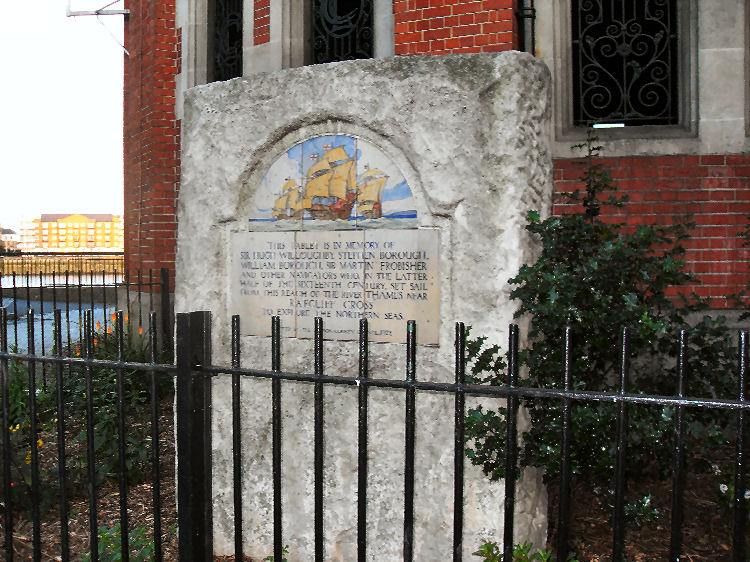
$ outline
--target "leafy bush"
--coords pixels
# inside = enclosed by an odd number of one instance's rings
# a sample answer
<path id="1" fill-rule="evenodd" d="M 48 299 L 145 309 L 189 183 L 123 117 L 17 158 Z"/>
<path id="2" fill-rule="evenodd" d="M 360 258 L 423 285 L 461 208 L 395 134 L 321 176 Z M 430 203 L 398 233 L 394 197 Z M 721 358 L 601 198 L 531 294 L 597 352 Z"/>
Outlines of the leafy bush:
<path id="1" fill-rule="evenodd" d="M 121 535 L 121 526 L 119 522 L 110 527 L 100 526 L 98 530 L 98 560 L 102 562 L 116 562 L 122 560 Z M 135 562 L 146 562 L 154 560 L 155 548 L 152 535 L 146 526 L 141 525 L 130 531 L 128 549 L 129 559 Z M 89 562 L 91 558 L 90 554 L 82 554 L 81 562 Z"/>
<path id="2" fill-rule="evenodd" d="M 265 562 L 274 562 L 274 555 L 268 555 L 262 560 Z M 288 554 L 289 550 L 288 545 L 286 545 L 282 547 L 282 554 Z M 288 562 L 286 557 L 282 557 L 282 558 L 281 562 Z"/>
<path id="3" fill-rule="evenodd" d="M 624 506 L 624 517 L 627 522 L 639 528 L 646 523 L 652 523 L 657 522 L 661 515 L 658 509 L 652 503 L 652 498 L 650 493 L 629 503 Z"/>
<path id="4" fill-rule="evenodd" d="M 527 542 L 514 545 L 513 552 L 513 562 L 531 562 L 535 561 L 546 562 L 553 562 L 557 559 L 550 550 L 538 550 L 532 553 L 533 545 Z M 490 541 L 486 541 L 480 547 L 473 555 L 481 558 L 486 562 L 502 562 L 503 555 L 497 543 Z M 565 562 L 578 562 L 573 556 L 569 555 Z"/>
<path id="5" fill-rule="evenodd" d="M 683 241 L 687 236 L 688 222 L 670 225 L 629 227 L 604 221 L 599 216 L 602 205 L 621 206 L 625 198 L 612 195 L 615 187 L 606 172 L 595 160 L 600 148 L 590 139 L 579 147 L 585 150 L 583 181 L 585 189 L 569 196 L 582 207 L 580 212 L 541 220 L 537 212 L 529 212 L 526 229 L 540 241 L 542 251 L 535 264 L 524 265 L 510 282 L 516 286 L 510 295 L 521 303 L 515 317 L 527 315 L 531 318 L 528 347 L 520 352 L 522 371 L 520 385 L 547 388 L 561 388 L 564 363 L 564 327 L 571 324 L 574 332 L 572 378 L 574 389 L 616 391 L 620 365 L 619 338 L 620 326 L 630 326 L 631 392 L 670 395 L 675 394 L 675 369 L 680 330 L 690 329 L 687 369 L 687 395 L 731 397 L 735 395 L 735 348 L 722 318 L 703 317 L 691 328 L 687 317 L 706 309 L 706 304 L 693 295 L 682 298 L 671 289 L 695 282 L 693 276 L 683 270 Z M 616 419 L 616 406 L 610 402 L 573 403 L 572 416 L 571 472 L 605 484 L 614 474 Z M 653 406 L 629 407 L 629 449 L 626 466 L 630 476 L 664 475 L 671 469 L 674 408 Z M 559 472 L 561 415 L 558 402 L 534 398 L 522 400 L 532 423 L 524 433 L 520 454 L 521 466 L 542 467 L 548 480 Z M 467 413 L 468 457 L 492 479 L 504 478 L 505 436 L 505 408 L 486 410 L 480 406 Z M 695 460 L 724 440 L 725 413 L 694 408 L 686 410 L 688 441 Z M 506 361 L 498 346 L 487 347 L 485 338 L 470 338 L 468 350 L 473 381 L 506 385 Z"/>
<path id="6" fill-rule="evenodd" d="M 28 387 L 28 366 L 20 361 L 8 361 L 8 369 L 9 441 L 6 449 L 10 459 L 11 479 L 10 487 L 12 499 L 15 503 L 30 502 L 32 478 L 31 462 L 32 448 L 31 424 L 32 420 Z M 36 405 L 37 450 L 40 455 L 54 447 L 54 442 L 50 442 L 47 436 L 55 421 L 48 413 L 54 402 L 54 396 L 38 391 L 35 393 Z M 56 490 L 47 474 L 43 473 L 40 479 L 40 497 L 43 507 L 51 506 L 55 500 Z M 4 501 L 4 484 L 2 474 L 0 474 L 0 500 Z M 17 352 L 17 347 L 11 346 L 10 352 Z M 2 407 L 2 395 L 0 395 L 0 407 Z"/>
<path id="7" fill-rule="evenodd" d="M 720 508 L 726 522 L 726 529 L 728 537 L 732 539 L 732 526 L 735 504 L 735 469 L 734 465 L 727 462 L 723 462 L 724 467 L 723 469 L 717 464 L 712 465 L 712 471 L 716 479 L 716 503 Z M 740 494 L 746 503 L 750 502 L 750 482 L 746 478 L 745 483 L 746 490 L 740 490 Z M 750 509 L 745 509 L 746 521 L 746 528 L 750 529 Z"/>
<path id="8" fill-rule="evenodd" d="M 119 466 L 117 383 L 117 372 L 110 368 L 92 368 L 91 381 L 93 391 L 94 423 L 93 428 L 97 481 L 101 483 L 105 478 L 116 476 Z M 125 413 L 126 441 L 126 464 L 130 479 L 139 480 L 147 472 L 150 447 L 150 425 L 147 405 L 150 398 L 150 377 L 148 372 L 126 370 L 122 372 L 123 388 L 123 408 Z M 82 470 L 86 465 L 86 441 L 87 437 L 86 422 L 86 376 L 84 368 L 71 368 L 64 378 L 63 387 L 66 425 L 73 430 L 74 437 L 71 444 L 73 454 L 72 465 Z M 98 332 L 94 340 L 94 358 L 111 360 L 117 358 L 117 347 L 114 334 Z M 129 339 L 123 350 L 123 361 L 140 362 L 147 361 L 145 349 L 137 342 L 135 346 Z M 86 471 L 77 471 L 83 479 Z"/>
<path id="9" fill-rule="evenodd" d="M 20 361 L 10 361 L 8 370 L 10 423 L 11 487 L 14 505 L 28 505 L 31 492 L 31 449 L 28 365 Z M 97 483 L 117 475 L 119 464 L 117 388 L 117 372 L 111 368 L 92 368 L 93 432 Z M 123 398 L 126 434 L 126 464 L 131 482 L 140 481 L 149 472 L 150 432 L 150 410 L 147 406 L 150 399 L 150 376 L 148 372 L 123 370 Z M 87 483 L 86 377 L 84 368 L 79 366 L 65 367 L 62 390 L 66 431 L 66 458 L 68 481 L 70 487 L 82 489 Z M 57 463 L 57 403 L 55 385 L 50 383 L 45 391 L 42 387 L 41 377 L 37 376 L 37 387 L 35 391 L 37 406 L 36 420 L 39 433 L 38 447 L 40 458 L 40 495 L 43 509 L 57 503 L 59 473 Z M 117 348 L 114 333 L 97 329 L 94 339 L 93 358 L 112 360 L 117 358 Z M 140 341 L 126 339 L 123 351 L 123 361 L 142 362 L 147 360 L 146 350 Z M 164 390 L 169 387 L 169 377 L 163 377 L 159 389 Z M 80 356 L 80 345 L 74 353 Z M 0 484 L 0 500 L 4 489 Z"/>

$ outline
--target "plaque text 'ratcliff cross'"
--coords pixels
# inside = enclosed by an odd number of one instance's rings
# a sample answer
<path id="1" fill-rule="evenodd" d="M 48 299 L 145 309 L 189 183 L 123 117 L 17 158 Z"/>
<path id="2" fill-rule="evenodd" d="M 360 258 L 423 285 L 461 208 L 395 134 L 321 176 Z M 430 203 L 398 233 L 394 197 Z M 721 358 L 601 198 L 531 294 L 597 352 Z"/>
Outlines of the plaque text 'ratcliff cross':
<path id="1" fill-rule="evenodd" d="M 417 320 L 418 343 L 437 344 L 439 337 L 439 261 L 438 234 L 436 230 L 402 230 L 384 229 L 357 231 L 240 232 L 232 235 L 231 314 L 241 314 L 244 335 L 270 335 L 270 317 L 280 316 L 282 334 L 289 337 L 312 338 L 314 333 L 314 317 L 323 317 L 326 339 L 352 340 L 358 338 L 360 318 L 368 318 L 370 341 L 401 342 L 405 341 L 405 324 L 407 320 Z"/>

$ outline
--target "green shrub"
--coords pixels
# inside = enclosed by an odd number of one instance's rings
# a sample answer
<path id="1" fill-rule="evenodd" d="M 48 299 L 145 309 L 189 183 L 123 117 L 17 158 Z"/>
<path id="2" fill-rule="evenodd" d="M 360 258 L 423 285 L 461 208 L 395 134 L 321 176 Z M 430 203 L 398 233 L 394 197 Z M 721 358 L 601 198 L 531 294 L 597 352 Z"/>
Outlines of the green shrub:
<path id="1" fill-rule="evenodd" d="M 520 352 L 521 386 L 561 388 L 564 363 L 564 327 L 571 324 L 574 334 L 572 376 L 573 389 L 616 391 L 620 366 L 619 335 L 621 326 L 630 326 L 631 392 L 673 396 L 676 384 L 675 369 L 680 329 L 690 329 L 687 369 L 687 395 L 732 398 L 736 393 L 736 348 L 722 318 L 714 320 L 706 316 L 690 327 L 687 316 L 706 310 L 706 304 L 695 297 L 670 296 L 670 290 L 696 281 L 684 270 L 682 241 L 687 237 L 688 221 L 668 226 L 627 227 L 600 219 L 602 205 L 621 206 L 625 198 L 613 196 L 614 184 L 596 159 L 600 149 L 591 138 L 582 147 L 586 156 L 582 179 L 585 189 L 571 194 L 571 199 L 581 205 L 581 212 L 541 220 L 537 212 L 529 212 L 526 229 L 541 243 L 541 253 L 535 264 L 524 265 L 510 282 L 516 286 L 510 295 L 520 303 L 516 316 L 530 316 L 529 345 Z M 571 473 L 606 485 L 614 474 L 616 419 L 616 405 L 610 402 L 573 402 L 571 430 Z M 627 469 L 630 477 L 665 475 L 671 469 L 674 407 L 629 406 Z M 534 398 L 522 400 L 532 423 L 524 433 L 520 453 L 520 465 L 541 467 L 548 481 L 559 472 L 561 417 L 559 402 Z M 489 411 L 480 406 L 467 413 L 467 456 L 492 479 L 504 478 L 505 436 L 505 407 Z M 725 440 L 722 432 L 728 414 L 719 411 L 688 408 L 686 430 L 693 460 L 703 458 L 706 452 Z M 498 346 L 487 347 L 485 338 L 469 339 L 468 353 L 473 381 L 506 385 L 506 361 Z"/>
<path id="2" fill-rule="evenodd" d="M 532 553 L 533 547 L 531 543 L 526 542 L 514 545 L 512 562 L 531 562 L 535 561 L 546 562 L 553 562 L 557 559 L 550 550 L 538 550 Z M 497 543 L 490 541 L 486 541 L 480 547 L 473 555 L 481 558 L 485 562 L 502 562 L 503 555 Z M 569 555 L 565 562 L 578 562 L 573 556 Z"/>
<path id="3" fill-rule="evenodd" d="M 639 528 L 646 523 L 654 523 L 660 518 L 661 514 L 659 510 L 653 506 L 651 494 L 648 494 L 628 503 L 624 507 L 624 517 L 627 522 Z"/>
<path id="4" fill-rule="evenodd" d="M 100 526 L 98 530 L 98 561 L 103 562 L 118 562 L 122 559 L 121 536 L 121 526 L 119 522 L 110 527 Z M 134 562 L 146 562 L 154 560 L 155 548 L 152 535 L 148 527 L 142 525 L 136 527 L 129 532 L 129 542 L 128 547 L 129 559 Z M 91 558 L 90 554 L 84 554 L 81 558 L 82 562 L 89 562 Z"/>
<path id="5" fill-rule="evenodd" d="M 732 539 L 732 528 L 735 504 L 735 469 L 734 465 L 721 459 L 719 462 L 725 466 L 724 470 L 717 464 L 712 465 L 712 471 L 716 479 L 716 502 L 720 509 L 724 518 L 727 535 L 730 540 Z M 740 491 L 740 495 L 743 497 L 746 504 L 750 503 L 750 481 L 745 479 L 745 489 Z M 745 509 L 746 521 L 746 528 L 750 530 L 750 509 Z"/>
<path id="6" fill-rule="evenodd" d="M 117 372 L 110 368 L 93 368 L 91 375 L 91 383 L 93 391 L 94 423 L 93 429 L 97 482 L 116 475 L 119 468 L 118 414 L 117 395 Z M 151 440 L 148 403 L 150 399 L 150 374 L 144 371 L 124 370 L 122 374 L 123 386 L 123 406 L 125 417 L 126 439 L 126 464 L 130 479 L 136 481 L 141 479 L 149 470 L 148 464 Z M 86 449 L 87 436 L 86 419 L 86 374 L 84 368 L 74 367 L 64 376 L 63 389 L 66 424 L 73 432 L 71 465 L 82 470 L 87 466 Z M 115 335 L 98 332 L 95 339 L 93 358 L 111 360 L 117 358 Z M 145 349 L 128 341 L 123 350 L 123 361 L 146 362 Z M 86 470 L 74 471 L 82 482 L 86 475 Z"/>
<path id="7" fill-rule="evenodd" d="M 262 560 L 265 562 L 274 562 L 274 555 L 268 555 Z M 288 554 L 289 550 L 288 545 L 286 545 L 282 547 L 282 554 Z M 282 557 L 281 562 L 288 562 L 286 557 Z"/>
<path id="8" fill-rule="evenodd" d="M 9 361 L 8 377 L 9 387 L 11 478 L 12 497 L 15 505 L 29 505 L 31 492 L 31 449 L 28 365 L 20 361 Z M 150 471 L 151 432 L 150 421 L 150 375 L 147 371 L 123 370 L 123 396 L 126 438 L 125 444 L 128 473 L 131 482 L 141 481 Z M 117 385 L 117 374 L 115 369 L 94 367 L 91 371 L 94 415 L 93 435 L 96 460 L 96 483 L 117 475 L 119 468 Z M 73 490 L 83 490 L 87 483 L 86 379 L 84 367 L 78 366 L 64 368 L 62 390 L 66 431 L 66 459 L 68 482 Z M 39 433 L 40 479 L 40 495 L 43 509 L 57 504 L 59 473 L 57 462 L 57 401 L 53 370 L 45 391 L 42 387 L 41 376 L 36 377 L 37 425 Z M 117 358 L 115 334 L 99 330 L 95 335 L 94 358 L 112 360 Z M 134 341 L 126 338 L 123 350 L 123 361 L 140 362 L 147 361 L 146 350 L 140 340 Z M 161 376 L 159 387 L 162 393 L 170 388 L 170 377 Z M 0 500 L 4 501 L 2 479 L 0 473 Z M 81 354 L 80 345 L 72 348 L 77 356 Z"/>
<path id="9" fill-rule="evenodd" d="M 31 466 L 32 444 L 28 366 L 21 361 L 9 361 L 8 366 L 9 440 L 7 451 L 10 459 L 11 479 L 10 489 L 13 501 L 16 505 L 29 503 L 31 496 L 32 473 Z M 35 391 L 36 407 L 37 449 L 39 456 L 54 448 L 54 442 L 49 439 L 50 431 L 56 421 L 49 414 L 50 408 L 54 403 L 54 397 L 41 391 L 41 386 Z M 40 498 L 43 508 L 51 506 L 55 501 L 57 490 L 47 472 L 41 471 L 39 484 Z M 5 502 L 3 475 L 0 473 L 0 500 Z M 14 345 L 9 350 L 15 354 L 18 350 Z M 2 406 L 2 395 L 0 395 L 0 409 Z"/>

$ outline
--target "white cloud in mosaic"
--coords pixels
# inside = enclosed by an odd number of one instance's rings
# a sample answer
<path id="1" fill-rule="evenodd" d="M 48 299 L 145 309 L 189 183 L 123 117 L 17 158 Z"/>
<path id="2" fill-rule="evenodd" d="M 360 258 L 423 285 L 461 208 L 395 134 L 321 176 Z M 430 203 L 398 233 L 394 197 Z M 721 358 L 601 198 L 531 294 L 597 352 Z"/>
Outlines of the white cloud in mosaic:
<path id="1" fill-rule="evenodd" d="M 360 176 L 367 170 L 366 166 L 371 169 L 376 168 L 381 170 L 389 177 L 384 190 L 386 194 L 394 189 L 400 184 L 405 181 L 402 173 L 392 160 L 387 156 L 377 147 L 362 139 L 358 139 L 358 148 L 360 152 L 358 163 L 358 173 Z M 397 199 L 403 199 L 412 195 L 409 190 L 408 193 L 402 193 Z"/>
<path id="2" fill-rule="evenodd" d="M 273 163 L 261 181 L 258 189 L 255 194 L 254 205 L 257 211 L 263 214 L 270 216 L 275 201 L 281 193 L 284 185 L 288 179 L 295 179 L 299 182 L 301 181 L 298 161 L 289 157 L 287 152 Z"/>

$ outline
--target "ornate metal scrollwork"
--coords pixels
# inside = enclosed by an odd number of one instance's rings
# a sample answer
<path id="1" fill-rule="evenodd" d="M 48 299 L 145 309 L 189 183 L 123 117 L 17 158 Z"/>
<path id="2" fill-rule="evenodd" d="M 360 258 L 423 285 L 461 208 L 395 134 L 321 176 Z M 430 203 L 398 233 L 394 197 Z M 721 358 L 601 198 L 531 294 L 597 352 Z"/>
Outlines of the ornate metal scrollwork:
<path id="1" fill-rule="evenodd" d="M 214 80 L 219 81 L 242 76 L 242 54 L 243 0 L 216 0 L 214 16 Z"/>
<path id="2" fill-rule="evenodd" d="M 373 54 L 373 0 L 313 0 L 313 63 L 321 63 L 366 58 L 371 58 Z"/>
<path id="3" fill-rule="evenodd" d="M 627 125 L 674 124 L 678 123 L 678 60 L 677 13 L 676 0 L 572 0 L 573 42 L 574 110 L 574 121 L 577 126 L 595 122 L 622 122 Z"/>

